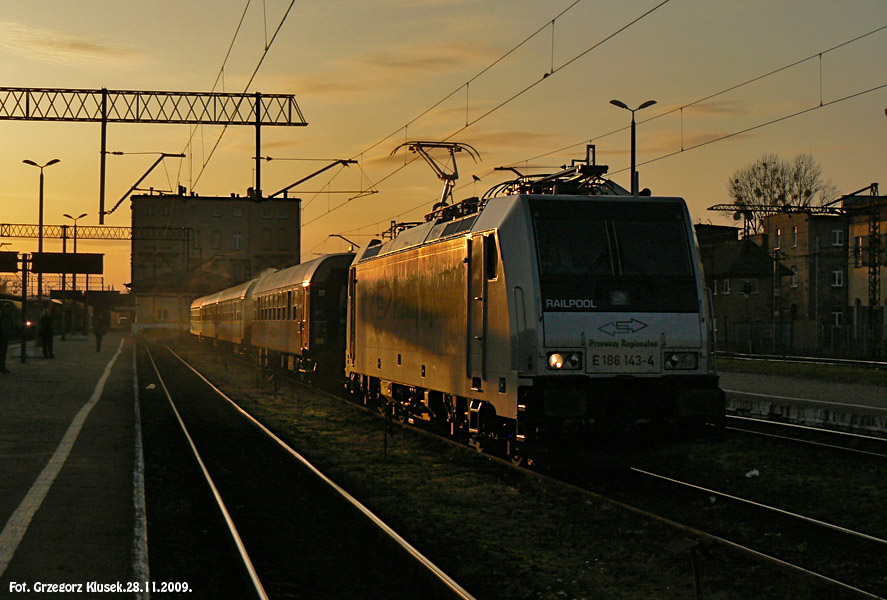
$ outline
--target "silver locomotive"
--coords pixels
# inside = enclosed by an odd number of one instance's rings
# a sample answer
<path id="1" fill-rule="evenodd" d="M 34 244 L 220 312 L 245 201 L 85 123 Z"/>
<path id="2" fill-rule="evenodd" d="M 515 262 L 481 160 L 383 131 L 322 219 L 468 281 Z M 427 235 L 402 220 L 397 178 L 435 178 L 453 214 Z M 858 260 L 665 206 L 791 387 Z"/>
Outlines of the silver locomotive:
<path id="1" fill-rule="evenodd" d="M 372 243 L 358 252 L 350 269 L 345 372 L 352 392 L 385 400 L 407 419 L 439 422 L 479 445 L 496 442 L 509 454 L 520 458 L 529 443 L 579 430 L 630 426 L 642 421 L 720 422 L 724 413 L 724 394 L 719 388 L 714 361 L 713 322 L 689 212 L 682 198 L 633 196 L 601 177 L 606 167 L 581 164 L 552 176 L 522 177 L 494 189 L 484 197 L 441 208 L 422 223 L 404 229 L 387 242 Z"/>

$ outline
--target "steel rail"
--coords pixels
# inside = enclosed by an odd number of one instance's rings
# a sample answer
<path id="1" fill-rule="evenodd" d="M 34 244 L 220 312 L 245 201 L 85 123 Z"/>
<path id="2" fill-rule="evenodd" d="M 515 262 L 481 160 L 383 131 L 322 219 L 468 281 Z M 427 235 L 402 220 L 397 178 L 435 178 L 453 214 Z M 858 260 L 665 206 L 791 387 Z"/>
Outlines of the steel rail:
<path id="1" fill-rule="evenodd" d="M 872 600 L 886 600 L 881 597 L 843 582 L 759 551 L 646 510 L 611 498 L 570 483 L 531 470 L 521 469 L 525 473 L 542 480 L 548 481 L 607 503 L 615 507 L 628 511 L 686 534 L 701 542 L 711 543 L 720 546 L 765 565 L 773 566 L 793 574 L 810 578 L 819 584 Z M 513 468 L 519 468 L 501 459 L 490 457 L 506 466 Z"/>
<path id="2" fill-rule="evenodd" d="M 769 421 L 747 417 L 727 415 L 726 419 L 733 419 L 755 423 L 766 426 L 773 425 L 802 430 L 818 434 L 844 436 L 869 441 L 875 441 L 887 444 L 887 438 L 881 438 L 846 432 L 837 431 L 774 421 Z M 779 435 L 737 427 L 725 427 L 729 430 L 756 435 L 834 449 L 882 458 L 887 458 L 887 453 L 872 452 L 843 446 L 799 438 Z"/>
<path id="3" fill-rule="evenodd" d="M 879 361 L 848 359 L 777 355 L 753 354 L 728 352 L 720 351 L 716 353 L 719 358 L 738 360 L 756 361 L 779 362 L 806 364 L 813 364 L 867 368 L 878 369 L 887 369 L 887 362 Z"/>
<path id="4" fill-rule="evenodd" d="M 846 528 L 782 509 L 707 488 L 636 468 L 632 466 L 631 471 L 647 476 L 669 482 L 684 487 L 696 490 L 776 513 L 809 523 L 831 530 L 879 544 L 887 546 L 887 540 Z"/>
<path id="5" fill-rule="evenodd" d="M 708 543 L 719 546 L 762 564 L 781 569 L 787 573 L 808 578 L 820 585 L 870 600 L 887 600 L 885 598 L 816 572 L 729 540 L 643 509 L 534 470 L 516 466 L 510 462 L 492 455 L 484 456 L 508 468 L 517 469 L 529 476 L 558 485 L 606 503 L 686 534 L 701 543 Z M 434 437 L 462 450 L 468 447 L 459 443 L 446 436 L 440 436 L 421 428 L 409 427 L 397 421 L 392 424 L 407 430 Z M 339 396 L 320 390 L 327 396 L 363 410 L 369 410 L 364 406 L 358 405 Z M 224 392 L 218 392 L 225 397 Z"/>
<path id="6" fill-rule="evenodd" d="M 422 564 L 456 594 L 464 600 L 476 600 L 472 595 L 441 569 L 408 542 L 380 518 L 326 475 L 249 413 L 210 381 L 193 366 L 168 346 L 164 346 L 168 351 L 193 372 L 221 397 L 228 402 L 248 420 L 330 487 L 334 490 L 384 532 L 394 541 Z"/>
<path id="7" fill-rule="evenodd" d="M 209 486 L 235 545 L 243 566 L 257 597 L 261 600 L 269 600 L 267 595 L 230 514 L 197 449 L 162 377 L 149 348 L 145 346 L 149 358 L 160 383 L 172 409 L 198 463 Z"/>

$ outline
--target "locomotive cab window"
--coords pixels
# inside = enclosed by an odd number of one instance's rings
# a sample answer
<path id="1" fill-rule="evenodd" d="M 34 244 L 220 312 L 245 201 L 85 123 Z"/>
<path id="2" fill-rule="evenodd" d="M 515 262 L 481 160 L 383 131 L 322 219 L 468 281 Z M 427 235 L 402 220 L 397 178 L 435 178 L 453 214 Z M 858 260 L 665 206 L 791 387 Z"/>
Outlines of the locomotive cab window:
<path id="1" fill-rule="evenodd" d="M 694 312 L 698 310 L 687 223 L 682 204 L 669 202 L 554 200 L 540 198 L 531 200 L 530 207 L 534 228 L 542 297 L 553 302 L 543 304 L 558 308 L 562 299 L 583 299 L 586 309 L 618 312 Z"/>
<path id="2" fill-rule="evenodd" d="M 483 236 L 483 248 L 485 263 L 485 270 L 487 281 L 495 281 L 498 277 L 499 254 L 495 234 L 492 234 Z"/>

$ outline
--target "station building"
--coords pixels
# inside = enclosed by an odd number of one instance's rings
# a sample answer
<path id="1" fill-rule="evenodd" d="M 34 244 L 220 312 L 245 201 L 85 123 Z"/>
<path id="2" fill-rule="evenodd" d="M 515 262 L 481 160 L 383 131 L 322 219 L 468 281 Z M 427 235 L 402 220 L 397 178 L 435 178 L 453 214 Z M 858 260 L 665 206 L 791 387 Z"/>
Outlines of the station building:
<path id="1" fill-rule="evenodd" d="M 191 300 L 256 277 L 264 270 L 280 268 L 300 263 L 300 199 L 291 197 L 262 198 L 259 202 L 248 196 L 207 197 L 184 193 L 180 188 L 179 194 L 154 193 L 131 196 L 132 228 L 150 228 L 158 233 L 147 236 L 133 236 L 130 290 L 135 299 L 134 331 L 157 328 L 187 330 Z"/>

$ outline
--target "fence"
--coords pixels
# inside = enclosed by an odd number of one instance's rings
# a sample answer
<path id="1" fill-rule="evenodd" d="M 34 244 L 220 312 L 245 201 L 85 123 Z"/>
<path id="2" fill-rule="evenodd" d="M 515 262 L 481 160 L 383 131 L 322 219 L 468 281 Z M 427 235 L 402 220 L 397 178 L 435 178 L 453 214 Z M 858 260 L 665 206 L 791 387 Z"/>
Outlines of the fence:
<path id="1" fill-rule="evenodd" d="M 717 343 L 718 350 L 747 353 L 765 353 L 780 354 L 801 352 L 812 355 L 851 358 L 877 358 L 887 355 L 887 339 L 882 318 L 877 314 L 870 329 L 867 316 L 863 315 L 844 326 L 824 325 L 820 322 L 800 320 L 778 320 L 764 321 L 724 320 L 718 322 Z"/>

